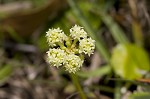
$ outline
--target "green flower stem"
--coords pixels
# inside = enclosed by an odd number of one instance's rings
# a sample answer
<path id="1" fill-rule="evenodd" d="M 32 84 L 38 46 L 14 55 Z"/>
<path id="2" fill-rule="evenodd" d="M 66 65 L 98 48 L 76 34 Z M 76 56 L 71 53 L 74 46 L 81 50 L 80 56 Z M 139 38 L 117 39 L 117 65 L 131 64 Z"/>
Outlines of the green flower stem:
<path id="1" fill-rule="evenodd" d="M 72 43 L 69 37 L 68 40 L 66 42 L 67 47 L 70 48 L 71 47 L 71 43 Z"/>
<path id="2" fill-rule="evenodd" d="M 78 7 L 75 1 L 76 0 L 68 0 L 68 2 L 74 13 L 79 20 L 80 22 L 83 26 L 84 28 L 85 26 L 85 28 L 91 37 L 96 40 L 96 45 L 97 51 L 103 56 L 101 57 L 105 57 L 104 58 L 108 63 L 110 56 L 110 54 L 107 48 L 106 47 L 105 45 L 104 47 L 104 41 L 103 43 L 102 38 L 99 37 L 99 38 L 95 35 L 96 33 L 92 27 L 88 22 L 85 17 L 84 17 L 82 13 Z"/>
<path id="3" fill-rule="evenodd" d="M 87 99 L 80 85 L 78 80 L 78 76 L 75 74 L 71 73 L 70 76 L 76 88 L 79 93 L 81 99 Z"/>
<path id="4" fill-rule="evenodd" d="M 67 48 L 64 46 L 65 45 L 60 42 L 56 43 L 60 46 L 60 48 L 64 50 L 65 49 Z"/>
<path id="5" fill-rule="evenodd" d="M 115 84 L 115 90 L 114 99 L 121 99 L 121 89 L 122 83 L 120 81 L 116 81 Z"/>
<path id="6" fill-rule="evenodd" d="M 71 47 L 73 47 L 71 48 L 75 47 L 76 43 L 77 43 L 78 39 L 75 39 L 73 42 Z"/>
<path id="7" fill-rule="evenodd" d="M 80 54 L 80 57 L 83 61 L 84 59 L 84 55 L 82 54 Z"/>

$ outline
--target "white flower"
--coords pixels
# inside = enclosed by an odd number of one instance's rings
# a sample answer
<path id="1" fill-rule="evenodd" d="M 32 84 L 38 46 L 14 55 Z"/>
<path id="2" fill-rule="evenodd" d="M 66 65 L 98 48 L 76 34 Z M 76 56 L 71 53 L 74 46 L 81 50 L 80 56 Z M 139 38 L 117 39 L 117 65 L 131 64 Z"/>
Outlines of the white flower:
<path id="1" fill-rule="evenodd" d="M 64 50 L 58 49 L 52 48 L 54 49 L 48 49 L 50 50 L 46 52 L 48 56 L 47 61 L 48 62 L 52 65 L 58 67 L 62 65 L 63 65 L 63 63 L 66 57 L 66 52 L 65 54 Z"/>
<path id="2" fill-rule="evenodd" d="M 63 43 L 65 39 L 66 41 L 67 37 L 64 33 L 60 28 L 56 28 L 58 29 L 49 29 L 49 31 L 45 33 L 48 33 L 46 34 L 47 40 L 50 46 L 53 46 L 51 47 L 58 45 L 56 43 L 60 42 Z"/>
<path id="3" fill-rule="evenodd" d="M 49 29 L 48 33 L 47 31 L 46 33 L 47 41 L 51 48 L 46 52 L 48 57 L 47 58 L 47 62 L 52 66 L 58 67 L 61 66 L 65 68 L 65 70 L 69 72 L 70 73 L 76 73 L 82 67 L 84 60 L 83 52 L 84 54 L 88 54 L 90 56 L 92 54 L 93 54 L 95 47 L 95 40 L 93 40 L 90 38 L 88 38 L 87 34 L 84 30 L 83 27 L 81 27 L 77 25 L 74 25 L 70 30 L 70 34 L 69 36 L 65 35 L 65 34 L 60 28 L 54 29 Z M 58 45 L 60 46 L 57 46 Z"/>
<path id="4" fill-rule="evenodd" d="M 79 41 L 79 53 L 84 53 L 89 55 L 89 57 L 92 53 L 93 54 L 95 47 L 95 40 L 93 40 L 90 38 L 85 38 Z"/>
<path id="5" fill-rule="evenodd" d="M 80 70 L 81 65 L 82 67 L 83 61 L 79 56 L 78 56 L 74 54 L 69 54 L 66 59 L 64 63 L 64 66 L 67 72 L 68 71 L 70 73 L 75 73 L 79 70 Z"/>
<path id="6" fill-rule="evenodd" d="M 83 27 L 81 27 L 76 25 L 74 26 L 70 29 L 70 35 L 73 39 L 77 39 L 80 40 L 80 38 L 86 38 L 87 37 L 87 33 L 84 31 Z"/>

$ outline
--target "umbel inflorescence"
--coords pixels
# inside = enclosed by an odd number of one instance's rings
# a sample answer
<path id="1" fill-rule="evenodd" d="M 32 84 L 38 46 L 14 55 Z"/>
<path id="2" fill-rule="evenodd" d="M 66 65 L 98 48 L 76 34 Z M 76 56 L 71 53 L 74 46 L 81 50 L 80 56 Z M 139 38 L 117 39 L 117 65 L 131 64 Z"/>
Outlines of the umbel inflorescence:
<path id="1" fill-rule="evenodd" d="M 95 47 L 95 40 L 89 37 L 83 28 L 77 25 L 75 25 L 70 29 L 70 33 L 71 34 L 67 35 L 59 28 L 55 29 L 49 29 L 48 32 L 46 32 L 47 41 L 50 47 L 49 51 L 46 52 L 48 57 L 47 58 L 47 62 L 52 66 L 59 67 L 61 66 L 65 68 L 65 70 L 69 72 L 70 73 L 76 73 L 81 67 L 84 61 L 84 54 L 88 54 L 90 56 L 92 54 L 93 54 Z"/>

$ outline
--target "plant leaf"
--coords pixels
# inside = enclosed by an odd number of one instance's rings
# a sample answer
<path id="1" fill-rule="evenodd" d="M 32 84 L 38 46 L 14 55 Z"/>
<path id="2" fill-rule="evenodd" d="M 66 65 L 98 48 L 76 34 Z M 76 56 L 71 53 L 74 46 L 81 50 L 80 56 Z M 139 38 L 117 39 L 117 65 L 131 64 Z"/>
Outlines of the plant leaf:
<path id="1" fill-rule="evenodd" d="M 136 92 L 134 93 L 129 96 L 129 99 L 150 99 L 150 93 L 146 92 Z"/>
<path id="2" fill-rule="evenodd" d="M 13 68 L 9 65 L 4 66 L 2 69 L 1 67 L 0 74 L 0 83 L 2 83 L 12 74 L 12 70 Z"/>
<path id="3" fill-rule="evenodd" d="M 78 72 L 77 75 L 81 77 L 87 78 L 92 77 L 96 77 L 104 75 L 110 73 L 111 69 L 111 66 L 107 65 L 109 66 L 104 66 L 96 69 L 92 71 L 84 72 L 86 71 L 82 72 Z"/>
<path id="4" fill-rule="evenodd" d="M 144 49 L 135 45 L 131 44 L 120 44 L 118 45 L 113 49 L 111 61 L 112 66 L 116 74 L 117 74 L 122 77 L 126 79 L 132 79 L 130 80 L 141 78 L 150 68 L 149 69 L 150 65 L 148 55 Z"/>

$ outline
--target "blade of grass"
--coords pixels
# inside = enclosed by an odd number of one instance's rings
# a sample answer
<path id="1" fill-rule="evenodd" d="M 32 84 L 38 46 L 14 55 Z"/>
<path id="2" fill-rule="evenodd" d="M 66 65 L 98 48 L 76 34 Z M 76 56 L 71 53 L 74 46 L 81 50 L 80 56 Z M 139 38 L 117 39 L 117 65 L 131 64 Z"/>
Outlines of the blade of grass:
<path id="1" fill-rule="evenodd" d="M 149 92 L 136 92 L 132 94 L 129 96 L 129 99 L 150 99 L 150 95 Z"/>
<path id="2" fill-rule="evenodd" d="M 2 83 L 11 75 L 12 71 L 12 67 L 9 65 L 5 65 L 7 66 L 2 67 L 0 71 L 0 83 Z"/>
<path id="3" fill-rule="evenodd" d="M 125 34 L 121 28 L 122 27 L 118 27 L 120 26 L 114 21 L 112 17 L 107 14 L 107 13 L 102 11 L 102 13 L 100 10 L 98 11 L 95 10 L 94 12 L 100 16 L 102 20 L 106 25 L 109 29 L 112 35 L 118 44 L 119 43 L 129 43 L 129 41 L 125 35 Z"/>
<path id="4" fill-rule="evenodd" d="M 97 77 L 110 73 L 111 69 L 111 67 L 107 65 L 108 66 L 104 66 L 96 69 L 96 70 L 85 72 L 86 71 L 82 72 L 78 72 L 77 75 L 84 78 L 95 77 Z"/>
<path id="5" fill-rule="evenodd" d="M 12 27 L 7 27 L 7 31 L 12 38 L 18 42 L 23 43 L 24 42 L 23 38 L 20 37 Z"/>
<path id="6" fill-rule="evenodd" d="M 138 23 L 137 15 L 138 17 L 137 10 L 136 1 L 134 0 L 128 0 L 129 5 L 131 9 L 132 21 L 131 25 L 132 23 L 132 31 L 135 43 L 140 46 L 143 46 L 143 38 L 141 26 L 139 22 Z"/>

